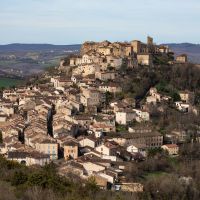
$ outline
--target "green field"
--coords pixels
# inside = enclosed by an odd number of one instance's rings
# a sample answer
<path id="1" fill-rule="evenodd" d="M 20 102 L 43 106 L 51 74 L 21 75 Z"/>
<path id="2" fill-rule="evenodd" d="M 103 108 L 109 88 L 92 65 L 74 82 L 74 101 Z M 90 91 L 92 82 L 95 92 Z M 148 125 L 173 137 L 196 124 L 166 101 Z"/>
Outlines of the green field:
<path id="1" fill-rule="evenodd" d="M 5 88 L 6 88 L 18 85 L 23 83 L 23 80 L 8 78 L 1 78 L 0 76 L 0 88 L 4 87 Z"/>

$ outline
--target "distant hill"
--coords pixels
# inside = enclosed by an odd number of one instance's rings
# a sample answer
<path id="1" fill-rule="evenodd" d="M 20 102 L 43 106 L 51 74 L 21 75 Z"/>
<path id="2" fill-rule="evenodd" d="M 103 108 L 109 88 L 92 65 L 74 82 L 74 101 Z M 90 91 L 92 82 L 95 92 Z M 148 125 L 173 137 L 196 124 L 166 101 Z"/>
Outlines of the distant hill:
<path id="1" fill-rule="evenodd" d="M 76 50 L 80 50 L 81 46 L 82 45 L 77 44 L 73 45 L 61 45 L 43 44 L 23 44 L 15 43 L 17 44 L 0 45 L 0 51 L 7 52 L 15 52 L 20 51 L 20 52 L 24 51 L 28 52 L 33 51 L 63 51 L 68 50 L 72 51 Z"/>
<path id="2" fill-rule="evenodd" d="M 16 44 L 0 45 L 0 53 L 9 53 L 14 52 L 12 53 L 29 52 L 54 52 L 73 52 L 77 52 L 80 50 L 81 46 L 81 44 L 67 45 L 62 45 L 42 44 L 26 44 L 14 43 Z M 189 60 L 195 63 L 200 63 L 200 44 L 184 43 L 168 43 L 170 44 L 165 44 L 167 45 L 174 51 L 176 55 L 185 53 L 188 54 L 189 58 Z"/>
<path id="3" fill-rule="evenodd" d="M 60 59 L 64 58 L 70 54 L 78 54 L 80 50 L 81 46 L 81 45 L 77 44 L 73 45 L 62 45 L 40 44 L 9 44 L 7 45 L 0 45 L 0 77 L 4 76 L 3 74 L 11 75 L 24 76 L 29 75 L 34 73 L 38 73 L 44 70 L 44 68 L 52 66 L 58 66 Z"/>
<path id="4" fill-rule="evenodd" d="M 200 44 L 183 43 L 178 44 L 174 43 L 170 43 L 172 44 L 165 44 L 167 45 L 174 51 L 176 55 L 177 55 L 185 53 L 188 55 L 189 59 L 191 62 L 200 64 Z"/>
<path id="5" fill-rule="evenodd" d="M 43 71 L 46 67 L 53 66 L 58 66 L 60 60 L 70 54 L 77 54 L 80 52 L 81 44 L 67 45 L 63 45 L 41 44 L 19 44 L 15 43 L 17 44 L 0 45 L 0 77 L 4 77 L 4 74 L 11 75 L 24 76 Z M 189 59 L 191 62 L 200 64 L 200 44 L 181 43 L 183 44 L 166 44 L 174 51 L 176 55 L 185 53 L 189 55 Z"/>

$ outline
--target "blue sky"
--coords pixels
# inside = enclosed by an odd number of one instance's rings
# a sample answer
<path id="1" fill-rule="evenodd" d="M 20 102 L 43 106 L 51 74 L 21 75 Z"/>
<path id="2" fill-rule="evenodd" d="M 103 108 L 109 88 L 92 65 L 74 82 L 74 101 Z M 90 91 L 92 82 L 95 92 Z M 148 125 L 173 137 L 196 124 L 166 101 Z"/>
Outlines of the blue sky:
<path id="1" fill-rule="evenodd" d="M 138 39 L 145 41 L 147 35 L 153 36 L 156 43 L 175 42 L 185 42 L 200 43 L 200 0 L 0 0 L 0 44 L 17 43 L 39 43 L 70 44 L 81 43 L 84 41 L 92 40 L 99 41 L 107 39 L 111 41 L 129 41 L 134 39 Z"/>

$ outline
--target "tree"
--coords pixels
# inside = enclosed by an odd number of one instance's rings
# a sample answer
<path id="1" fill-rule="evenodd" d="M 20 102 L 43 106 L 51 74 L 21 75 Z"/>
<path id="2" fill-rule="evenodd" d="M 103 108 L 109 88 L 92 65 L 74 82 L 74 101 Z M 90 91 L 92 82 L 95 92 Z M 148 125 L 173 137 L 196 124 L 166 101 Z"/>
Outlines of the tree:
<path id="1" fill-rule="evenodd" d="M 180 95 L 178 93 L 178 91 L 177 93 L 174 89 L 172 92 L 171 90 L 169 94 L 170 96 L 173 100 L 174 102 L 179 101 L 181 100 Z"/>
<path id="2" fill-rule="evenodd" d="M 96 183 L 95 178 L 91 176 L 91 178 L 90 176 L 86 182 L 85 186 L 86 190 L 87 190 L 92 193 L 96 193 L 98 191 L 98 187 Z"/>
<path id="3" fill-rule="evenodd" d="M 160 148 L 152 148 L 148 150 L 148 157 L 153 157 L 157 154 L 159 154 L 163 153 L 163 149 L 159 147 Z"/>
<path id="4" fill-rule="evenodd" d="M 16 171 L 13 176 L 11 180 L 11 184 L 14 186 L 22 185 L 23 184 L 27 182 L 28 178 L 27 174 L 26 174 L 21 171 Z"/>
<path id="5" fill-rule="evenodd" d="M 177 200 L 182 199 L 186 199 L 185 196 L 185 187 L 182 185 L 181 184 L 176 176 L 160 176 L 162 177 L 157 177 L 153 178 L 146 182 L 145 187 L 145 191 L 150 194 L 151 199 L 159 199 L 157 200 L 170 199 Z"/>
<path id="6" fill-rule="evenodd" d="M 105 103 L 107 107 L 113 98 L 113 94 L 107 91 L 105 94 Z"/>

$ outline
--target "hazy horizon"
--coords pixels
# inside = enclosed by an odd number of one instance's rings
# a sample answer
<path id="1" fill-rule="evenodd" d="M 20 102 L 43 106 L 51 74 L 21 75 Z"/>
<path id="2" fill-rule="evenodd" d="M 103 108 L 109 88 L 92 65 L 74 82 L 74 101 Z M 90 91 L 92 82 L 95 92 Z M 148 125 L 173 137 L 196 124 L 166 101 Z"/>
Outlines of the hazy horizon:
<path id="1" fill-rule="evenodd" d="M 155 43 L 191 43 L 200 44 L 199 36 L 200 32 L 199 22 L 200 16 L 200 0 L 170 0 L 166 1 L 156 0 L 142 0 L 139 2 L 135 0 L 124 0 L 123 2 L 119 0 L 74 0 L 76 1 L 68 0 L 7 0 L 0 2 L 0 21 L 1 31 L 0 44 L 10 44 L 14 43 L 31 44 L 50 44 L 61 45 L 80 44 L 86 41 L 101 41 L 105 40 L 116 41 L 129 41 L 136 39 L 146 42 L 146 35 L 154 37 Z"/>
<path id="2" fill-rule="evenodd" d="M 0 44 L 0 46 L 13 45 L 48 45 L 63 46 L 70 46 L 77 45 L 81 45 L 84 43 L 79 43 L 75 44 L 77 43 L 71 44 L 62 44 L 46 43 L 30 43 L 32 42 L 28 43 L 24 43 L 14 42 L 15 43 L 10 43 Z M 157 43 L 160 44 L 187 44 L 200 45 L 200 43 L 183 42 L 175 43 L 177 42 L 170 43 L 172 42 L 167 43 L 163 42 L 164 43 Z M 103 40 L 99 41 L 95 41 L 98 42 L 102 42 Z M 119 41 L 114 41 L 117 42 Z"/>

